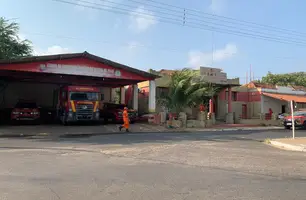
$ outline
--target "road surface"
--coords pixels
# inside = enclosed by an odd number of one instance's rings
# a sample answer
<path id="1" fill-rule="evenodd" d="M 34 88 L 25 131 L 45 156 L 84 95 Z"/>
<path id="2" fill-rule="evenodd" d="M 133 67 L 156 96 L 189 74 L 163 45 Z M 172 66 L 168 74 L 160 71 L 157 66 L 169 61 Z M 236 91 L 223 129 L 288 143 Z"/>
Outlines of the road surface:
<path id="1" fill-rule="evenodd" d="M 98 200 L 107 200 L 170 199 L 181 200 L 210 199 L 215 200 L 246 199 L 250 200 L 267 199 L 271 200 L 306 199 L 306 194 L 304 190 L 306 186 L 306 153 L 292 152 L 276 149 L 259 142 L 267 137 L 291 136 L 289 131 L 268 131 L 264 132 L 242 131 L 239 132 L 171 133 L 153 133 L 112 135 L 78 138 L 22 138 L 0 139 L 0 199 L 17 200 L 49 199 Z"/>

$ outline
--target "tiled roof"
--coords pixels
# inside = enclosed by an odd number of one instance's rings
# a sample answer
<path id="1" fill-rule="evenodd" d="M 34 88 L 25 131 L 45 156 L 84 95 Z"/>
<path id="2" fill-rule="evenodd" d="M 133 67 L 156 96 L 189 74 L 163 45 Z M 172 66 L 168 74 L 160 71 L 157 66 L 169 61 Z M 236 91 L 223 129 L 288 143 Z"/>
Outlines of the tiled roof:
<path id="1" fill-rule="evenodd" d="M 276 85 L 269 84 L 265 84 L 261 83 L 252 82 L 250 83 L 254 84 L 255 87 L 260 88 L 272 89 L 276 89 Z"/>
<path id="2" fill-rule="evenodd" d="M 160 74 L 171 75 L 178 70 L 171 70 L 163 69 L 159 71 Z"/>
<path id="3" fill-rule="evenodd" d="M 283 94 L 267 93 L 262 93 L 263 95 L 273 98 L 285 101 L 292 101 L 292 100 L 296 102 L 302 103 L 306 103 L 306 96 L 298 95 L 291 95 Z"/>
<path id="4" fill-rule="evenodd" d="M 305 91 L 306 93 L 306 87 L 302 86 L 290 86 L 296 91 Z"/>

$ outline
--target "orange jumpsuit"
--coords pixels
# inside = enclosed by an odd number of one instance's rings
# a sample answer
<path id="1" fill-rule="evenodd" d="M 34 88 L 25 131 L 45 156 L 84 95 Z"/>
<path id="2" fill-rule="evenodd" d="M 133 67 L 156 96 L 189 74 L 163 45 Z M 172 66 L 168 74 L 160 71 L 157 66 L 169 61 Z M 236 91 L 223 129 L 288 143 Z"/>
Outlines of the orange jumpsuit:
<path id="1" fill-rule="evenodd" d="M 129 120 L 128 113 L 127 109 L 124 109 L 123 114 L 123 120 L 124 124 L 122 125 L 125 129 L 129 129 Z"/>

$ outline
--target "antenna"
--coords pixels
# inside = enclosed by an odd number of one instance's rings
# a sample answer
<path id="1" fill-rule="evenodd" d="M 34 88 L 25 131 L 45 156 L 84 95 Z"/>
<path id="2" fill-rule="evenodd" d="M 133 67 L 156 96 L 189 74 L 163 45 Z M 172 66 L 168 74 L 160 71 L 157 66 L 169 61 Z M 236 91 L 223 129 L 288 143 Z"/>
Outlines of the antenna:
<path id="1" fill-rule="evenodd" d="M 252 65 L 250 63 L 250 83 L 252 80 Z"/>
<path id="2" fill-rule="evenodd" d="M 248 84 L 248 71 L 246 71 L 246 84 Z"/>

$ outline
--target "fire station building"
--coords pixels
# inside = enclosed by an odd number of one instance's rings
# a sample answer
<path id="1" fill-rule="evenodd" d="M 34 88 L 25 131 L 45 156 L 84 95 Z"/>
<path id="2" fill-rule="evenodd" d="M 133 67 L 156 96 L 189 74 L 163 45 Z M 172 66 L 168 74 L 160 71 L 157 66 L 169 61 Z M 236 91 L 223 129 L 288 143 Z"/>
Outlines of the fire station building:
<path id="1" fill-rule="evenodd" d="M 59 87 L 67 85 L 74 86 L 89 86 L 99 88 L 101 92 L 101 102 L 111 102 L 113 96 L 114 88 L 120 88 L 120 102 L 125 104 L 125 97 L 124 86 L 128 85 L 132 85 L 133 89 L 133 109 L 138 110 L 138 88 L 137 83 L 145 81 L 149 81 L 151 86 L 155 86 L 155 80 L 158 76 L 115 62 L 91 54 L 86 51 L 82 53 L 77 53 L 53 55 L 27 57 L 0 61 L 0 104 L 1 120 L 7 117 L 5 114 L 7 109 L 12 109 L 19 99 L 29 99 L 33 100 L 42 108 L 56 108 L 55 102 L 56 94 L 53 92 Z M 155 111 L 155 87 L 151 87 L 150 93 L 149 104 L 150 110 Z"/>

